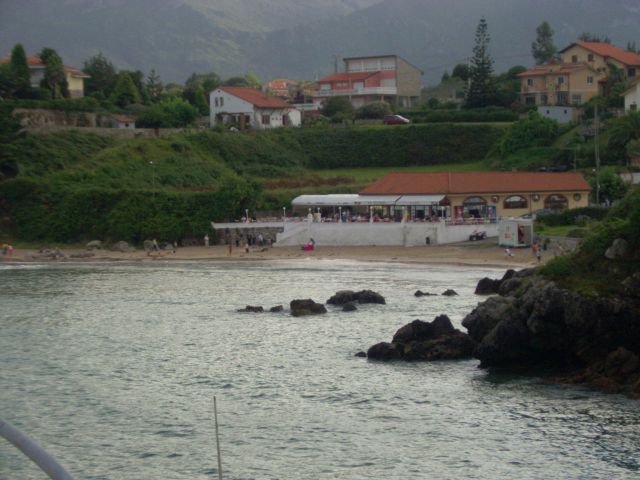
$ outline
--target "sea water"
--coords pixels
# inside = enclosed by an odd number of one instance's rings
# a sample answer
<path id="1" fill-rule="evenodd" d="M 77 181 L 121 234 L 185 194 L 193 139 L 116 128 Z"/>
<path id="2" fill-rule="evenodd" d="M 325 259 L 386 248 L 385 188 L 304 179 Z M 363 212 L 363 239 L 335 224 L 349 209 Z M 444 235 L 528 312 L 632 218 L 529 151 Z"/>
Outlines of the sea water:
<path id="1" fill-rule="evenodd" d="M 223 479 L 550 479 L 628 479 L 640 477 L 640 404 L 625 398 L 547 382 L 544 378 L 500 375 L 477 369 L 477 360 L 426 363 L 374 362 L 353 355 L 380 341 L 389 341 L 397 329 L 415 319 L 429 320 L 446 313 L 457 326 L 482 298 L 473 294 L 476 282 L 484 276 L 499 277 L 503 271 L 481 268 L 308 260 L 271 263 L 156 262 L 127 264 L 0 265 L 0 416 L 25 432 L 56 457 L 78 479 L 216 479 L 218 474 L 212 397 L 217 397 Z M 287 310 L 290 300 L 308 297 L 323 303 L 338 290 L 367 288 L 384 295 L 387 305 L 363 305 L 348 314 L 330 306 L 326 315 L 294 318 Z M 8 443 L 0 439 L 0 479 L 42 479 L 44 475 Z M 236 312 L 247 305 L 285 306 L 284 312 L 253 314 Z M 459 296 L 414 297 L 415 290 L 440 293 L 452 287 Z"/>

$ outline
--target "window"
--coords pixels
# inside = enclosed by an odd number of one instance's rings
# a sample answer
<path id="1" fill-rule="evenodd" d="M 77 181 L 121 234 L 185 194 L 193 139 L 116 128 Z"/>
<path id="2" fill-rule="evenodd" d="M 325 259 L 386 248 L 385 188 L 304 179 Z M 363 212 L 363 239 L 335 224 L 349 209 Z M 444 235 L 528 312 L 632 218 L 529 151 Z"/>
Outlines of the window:
<path id="1" fill-rule="evenodd" d="M 535 105 L 535 96 L 531 95 L 527 95 L 525 98 L 525 104 L 528 105 Z"/>
<path id="2" fill-rule="evenodd" d="M 565 82 L 565 78 L 564 76 L 560 76 L 558 77 L 557 78 L 557 85 L 563 85 Z"/>
<path id="3" fill-rule="evenodd" d="M 320 90 L 324 91 L 328 91 L 331 90 L 331 84 L 327 83 L 322 83 L 324 84 L 320 84 Z"/>
<path id="4" fill-rule="evenodd" d="M 475 197 L 469 197 L 465 199 L 463 203 L 465 206 L 480 205 L 486 205 L 487 203 L 485 199 L 481 197 L 473 196 Z"/>
<path id="5" fill-rule="evenodd" d="M 505 198 L 504 203 L 504 209 L 515 209 L 528 208 L 528 202 L 526 198 L 522 196 L 518 195 L 513 195 Z"/>
<path id="6" fill-rule="evenodd" d="M 632 103 L 630 106 L 630 111 L 634 112 L 637 111 L 637 105 L 636 103 Z"/>
<path id="7" fill-rule="evenodd" d="M 572 104 L 576 104 L 578 105 L 582 103 L 581 100 L 581 94 L 573 94 L 571 98 L 572 100 Z"/>
<path id="8" fill-rule="evenodd" d="M 215 97 L 214 99 L 214 103 L 215 107 L 218 107 L 218 97 Z"/>
<path id="9" fill-rule="evenodd" d="M 594 77 L 592 76 L 587 76 L 586 81 L 586 82 L 588 85 L 592 85 L 594 82 Z"/>
<path id="10" fill-rule="evenodd" d="M 592 54 L 588 54 L 588 62 L 593 62 L 594 60 L 594 55 Z"/>
<path id="11" fill-rule="evenodd" d="M 534 84 L 534 83 L 533 79 L 527 79 L 527 86 L 533 86 Z"/>
<path id="12" fill-rule="evenodd" d="M 557 100 L 556 104 L 560 106 L 563 106 L 568 104 L 568 93 L 566 92 L 558 92 L 557 95 Z"/>
<path id="13" fill-rule="evenodd" d="M 630 77 L 635 77 L 636 75 L 636 69 L 634 68 L 629 68 L 627 71 L 627 76 Z"/>
<path id="14" fill-rule="evenodd" d="M 580 201 L 581 199 L 582 198 L 580 193 L 574 193 L 573 195 L 573 199 L 576 201 Z"/>
<path id="15" fill-rule="evenodd" d="M 220 107 L 223 107 L 224 105 L 224 97 L 220 97 L 219 103 Z"/>
<path id="16" fill-rule="evenodd" d="M 546 197 L 544 204 L 546 209 L 557 210 L 563 210 L 567 208 L 568 204 L 568 200 L 564 195 L 558 194 L 553 194 Z"/>
<path id="17" fill-rule="evenodd" d="M 572 63 L 578 63 L 578 56 L 576 55 L 572 55 L 571 60 Z"/>
<path id="18" fill-rule="evenodd" d="M 270 115 L 262 115 L 262 124 L 265 125 L 270 125 Z"/>
<path id="19" fill-rule="evenodd" d="M 540 99 L 540 104 L 543 105 L 547 105 L 548 103 L 548 98 L 547 94 L 541 94 Z"/>

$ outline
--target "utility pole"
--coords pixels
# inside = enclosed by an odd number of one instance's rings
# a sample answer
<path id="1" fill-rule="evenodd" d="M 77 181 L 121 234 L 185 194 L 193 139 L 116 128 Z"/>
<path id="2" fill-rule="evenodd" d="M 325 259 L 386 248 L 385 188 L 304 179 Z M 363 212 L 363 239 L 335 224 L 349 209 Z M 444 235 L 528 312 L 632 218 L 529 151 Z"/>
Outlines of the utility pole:
<path id="1" fill-rule="evenodd" d="M 598 106 L 595 102 L 594 109 L 594 122 L 595 132 L 594 139 L 596 176 L 596 204 L 600 206 L 600 188 L 599 175 L 600 165 L 599 142 L 599 125 Z"/>

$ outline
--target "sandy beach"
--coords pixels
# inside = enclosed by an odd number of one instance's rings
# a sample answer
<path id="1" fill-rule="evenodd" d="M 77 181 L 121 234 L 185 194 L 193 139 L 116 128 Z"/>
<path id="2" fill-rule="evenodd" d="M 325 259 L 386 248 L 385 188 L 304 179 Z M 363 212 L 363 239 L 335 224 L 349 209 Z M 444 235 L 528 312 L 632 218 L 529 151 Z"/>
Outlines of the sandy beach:
<path id="1" fill-rule="evenodd" d="M 503 248 L 496 245 L 495 239 L 478 242 L 466 242 L 454 244 L 411 247 L 389 246 L 319 246 L 313 251 L 303 251 L 298 247 L 254 247 L 247 253 L 244 248 L 233 248 L 230 255 L 227 246 L 195 247 L 178 247 L 175 253 L 168 251 L 149 253 L 141 249 L 125 253 L 106 250 L 93 250 L 90 257 L 86 249 L 60 248 L 61 256 L 57 259 L 41 255 L 37 249 L 14 249 L 11 258 L 1 257 L 5 262 L 87 262 L 132 261 L 150 262 L 163 261 L 269 261 L 311 259 L 324 260 L 330 259 L 351 261 L 465 265 L 472 266 L 490 266 L 512 268 L 522 268 L 538 264 L 530 249 L 512 249 L 513 256 L 507 256 Z M 543 252 L 541 264 L 553 257 L 552 251 Z"/>

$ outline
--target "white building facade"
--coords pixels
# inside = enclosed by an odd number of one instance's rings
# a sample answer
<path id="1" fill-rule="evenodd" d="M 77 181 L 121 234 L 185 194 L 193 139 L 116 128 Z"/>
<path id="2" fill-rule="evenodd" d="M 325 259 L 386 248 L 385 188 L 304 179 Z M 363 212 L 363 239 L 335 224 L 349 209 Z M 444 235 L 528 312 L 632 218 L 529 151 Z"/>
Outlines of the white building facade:
<path id="1" fill-rule="evenodd" d="M 222 86 L 210 92 L 210 123 L 211 127 L 221 124 L 228 126 L 234 126 L 240 130 L 249 129 L 265 129 L 283 127 L 296 127 L 301 125 L 301 112 L 291 105 L 278 98 L 269 95 L 259 90 L 247 87 L 230 87 Z"/>
<path id="2" fill-rule="evenodd" d="M 636 82 L 633 86 L 624 92 L 623 91 L 624 99 L 624 107 L 626 113 L 639 111 L 640 99 L 640 82 Z"/>

